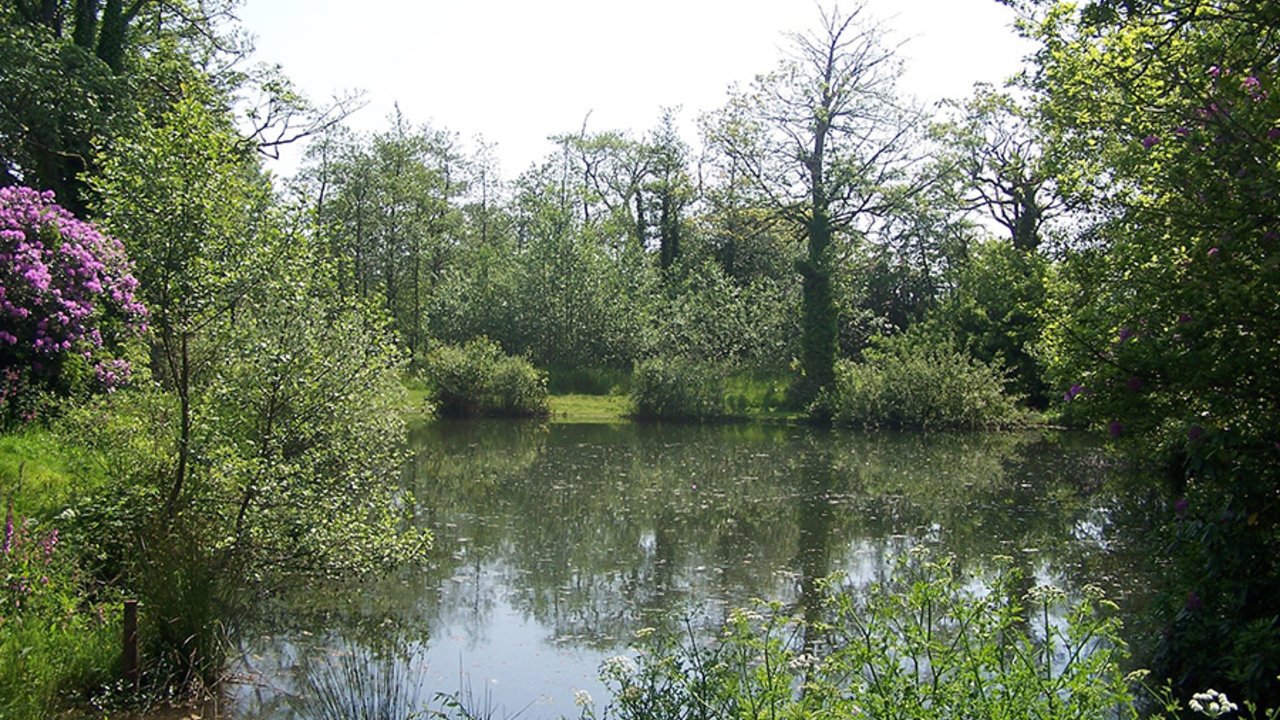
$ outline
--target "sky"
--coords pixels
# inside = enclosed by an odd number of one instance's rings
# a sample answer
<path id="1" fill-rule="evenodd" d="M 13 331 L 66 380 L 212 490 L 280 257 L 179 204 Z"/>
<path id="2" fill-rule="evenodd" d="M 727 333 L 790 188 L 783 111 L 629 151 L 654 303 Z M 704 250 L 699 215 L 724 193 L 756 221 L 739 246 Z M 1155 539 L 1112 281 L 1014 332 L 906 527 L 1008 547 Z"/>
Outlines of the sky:
<path id="1" fill-rule="evenodd" d="M 696 117 L 723 104 L 733 83 L 746 87 L 755 75 L 773 70 L 787 49 L 787 32 L 804 32 L 819 27 L 819 5 L 809 0 L 303 0 L 245 0 L 238 13 L 244 28 L 254 37 L 256 61 L 279 65 L 310 99 L 321 102 L 345 90 L 364 90 L 367 105 L 346 121 L 357 131 L 381 131 L 397 102 L 408 122 L 453 131 L 472 149 L 479 137 L 492 146 L 504 176 L 513 177 L 554 150 L 548 136 L 586 129 L 590 132 L 625 130 L 639 138 L 656 125 L 663 107 L 679 107 L 679 126 L 686 142 L 696 142 Z M 906 68 L 898 89 L 926 104 L 967 95 L 976 81 L 999 84 L 1018 70 L 1031 47 L 1012 31 L 1013 12 L 993 0 L 866 0 L 866 13 L 886 25 L 886 42 L 897 46 Z M 272 169 L 290 175 L 300 159 L 294 149 Z"/>

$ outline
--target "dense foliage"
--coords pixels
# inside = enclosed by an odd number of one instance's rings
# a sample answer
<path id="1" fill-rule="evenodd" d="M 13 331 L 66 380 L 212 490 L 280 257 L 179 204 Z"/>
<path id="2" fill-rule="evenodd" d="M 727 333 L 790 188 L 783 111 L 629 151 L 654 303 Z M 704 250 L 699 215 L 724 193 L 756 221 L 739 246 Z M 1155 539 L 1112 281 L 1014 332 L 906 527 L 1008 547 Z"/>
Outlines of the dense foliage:
<path id="1" fill-rule="evenodd" d="M 981 87 L 934 123 L 898 96 L 899 62 L 865 9 L 824 12 L 814 32 L 793 35 L 782 63 L 700 119 L 701 151 L 682 140 L 670 109 L 645 133 L 589 128 L 552 136 L 553 152 L 511 180 L 503 180 L 490 146 L 394 114 L 386 131 L 359 135 L 339 126 L 344 107 L 313 109 L 274 70 L 245 70 L 228 2 L 107 2 L 0 0 L 0 154 L 0 421 L 8 431 L 54 397 L 67 406 L 55 430 L 91 452 L 108 477 L 36 514 L 10 514 L 26 568 L 40 560 L 31 539 L 57 526 L 77 551 L 50 575 L 50 595 L 0 626 L 0 646 L 33 642 L 31 660 L 0 679 L 4 693 L 42 667 L 49 688 L 96 681 L 88 665 L 55 669 L 59 639 L 37 644 L 33 628 L 60 613 L 90 636 L 103 630 L 88 613 L 98 592 L 135 591 L 157 615 L 149 647 L 165 661 L 152 687 L 217 683 L 229 636 L 251 595 L 287 573 L 348 574 L 419 556 L 426 538 L 405 528 L 415 509 L 398 490 L 401 376 L 425 378 L 445 415 L 546 415 L 547 369 L 610 389 L 629 386 L 637 418 L 708 419 L 786 399 L 815 420 L 863 428 L 993 428 L 1025 419 L 1023 403 L 1128 444 L 1170 481 L 1151 490 L 1167 508 L 1157 557 L 1174 571 L 1159 603 L 1157 671 L 1182 691 L 1217 686 L 1268 702 L 1278 697 L 1280 618 L 1271 600 L 1280 590 L 1280 379 L 1280 268 L 1274 251 L 1280 236 L 1280 56 L 1271 4 L 1235 2 L 1009 0 L 1038 49 L 1016 92 Z M 306 164 L 284 197 L 258 160 L 280 143 L 316 132 Z M 13 542 L 6 536 L 5 576 L 24 577 Z M 752 386 L 726 390 L 726 378 L 767 378 Z M 684 683 L 655 665 L 639 677 Z M 783 702 L 778 685 L 751 690 Z"/>
<path id="2" fill-rule="evenodd" d="M 830 390 L 819 398 L 812 412 L 830 419 L 835 424 L 867 429 L 991 429 L 1015 423 L 1019 415 L 1016 403 L 1003 392 L 1003 372 L 945 344 L 926 344 L 913 337 L 904 337 L 867 350 L 860 363 L 845 362 L 838 365 L 835 380 Z"/>
<path id="3" fill-rule="evenodd" d="M 1040 10 L 1027 31 L 1042 44 L 1032 82 L 1059 165 L 1062 190 L 1078 204 L 1096 210 L 1081 217 L 1081 248 L 1065 262 L 1053 291 L 1047 333 L 1051 377 L 1065 395 L 1068 415 L 1103 426 L 1120 441 L 1131 440 L 1165 468 L 1174 530 L 1168 534 L 1176 569 L 1164 605 L 1157 670 L 1185 688 L 1209 683 L 1274 704 L 1280 699 L 1280 616 L 1270 599 L 1280 588 L 1280 474 L 1280 384 L 1274 369 L 1280 361 L 1280 277 L 1277 271 L 1280 206 L 1280 112 L 1274 6 L 1224 1 L 1207 3 L 1143 2 L 1121 6 L 1103 1 L 1079 9 L 1054 3 Z"/>
<path id="4" fill-rule="evenodd" d="M 445 345 L 433 349 L 424 359 L 421 375 L 431 389 L 430 398 L 441 414 L 451 417 L 499 416 L 504 417 L 539 417 L 548 414 L 546 373 L 535 368 L 524 358 L 506 355 L 497 343 L 484 336 L 459 346 Z"/>
<path id="5" fill-rule="evenodd" d="M 683 358 L 667 358 L 657 357 L 638 363 L 633 373 L 630 397 L 633 405 L 633 417 L 643 420 L 665 420 L 698 421 L 720 418 L 726 414 L 724 372 L 720 367 Z"/>
<path id="6" fill-rule="evenodd" d="M 135 295 L 138 285 L 121 243 L 53 203 L 52 193 L 39 193 L 29 187 L 0 188 L 0 369 L 0 423 L 34 418 L 42 391 L 66 396 L 92 390 L 109 391 L 128 382 L 132 370 L 128 351 L 146 329 L 146 310 Z"/>

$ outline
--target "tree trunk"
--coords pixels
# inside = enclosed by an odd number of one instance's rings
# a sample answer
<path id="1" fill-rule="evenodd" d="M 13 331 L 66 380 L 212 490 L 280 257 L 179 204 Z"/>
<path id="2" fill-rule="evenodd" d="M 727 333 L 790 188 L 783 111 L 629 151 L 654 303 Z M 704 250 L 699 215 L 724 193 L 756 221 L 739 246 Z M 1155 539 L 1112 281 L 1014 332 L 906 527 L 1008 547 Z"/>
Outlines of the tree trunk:
<path id="1" fill-rule="evenodd" d="M 829 124 L 820 121 L 815 128 L 813 152 L 806 162 L 810 177 L 810 216 L 807 229 L 808 243 L 808 257 L 800 266 L 803 281 L 802 336 L 802 363 L 805 376 L 800 388 L 799 401 L 808 404 L 833 383 L 838 329 L 834 300 L 831 287 L 831 246 L 833 233 L 829 211 L 830 204 L 824 178 L 825 145 Z"/>

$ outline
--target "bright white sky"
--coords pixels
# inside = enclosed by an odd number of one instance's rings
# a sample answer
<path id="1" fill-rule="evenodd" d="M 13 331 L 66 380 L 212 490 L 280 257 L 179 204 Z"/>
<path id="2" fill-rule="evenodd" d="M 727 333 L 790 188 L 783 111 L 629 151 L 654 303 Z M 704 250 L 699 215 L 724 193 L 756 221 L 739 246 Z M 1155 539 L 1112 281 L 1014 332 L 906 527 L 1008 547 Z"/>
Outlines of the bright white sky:
<path id="1" fill-rule="evenodd" d="M 732 83 L 747 84 L 757 74 L 773 70 L 787 44 L 784 33 L 818 27 L 818 5 L 810 0 L 321 0 L 244 0 L 239 16 L 256 41 L 258 62 L 279 63 L 302 91 L 317 102 L 346 89 L 365 89 L 368 105 L 349 119 L 348 126 L 361 131 L 383 130 L 396 101 L 410 122 L 455 131 L 470 148 L 478 135 L 493 144 L 504 176 L 511 178 L 552 151 L 549 135 L 578 131 L 589 111 L 588 131 L 629 130 L 638 137 L 656 125 L 662 106 L 681 106 L 680 123 L 686 142 L 697 142 L 693 124 L 700 113 L 721 106 Z M 899 90 L 927 103 L 967 95 L 975 81 L 999 83 L 1017 71 L 1031 47 L 1012 32 L 1012 11 L 993 0 L 867 0 L 869 15 L 885 21 L 907 66 Z M 281 162 L 276 171 L 289 175 L 298 161 L 295 153 Z"/>

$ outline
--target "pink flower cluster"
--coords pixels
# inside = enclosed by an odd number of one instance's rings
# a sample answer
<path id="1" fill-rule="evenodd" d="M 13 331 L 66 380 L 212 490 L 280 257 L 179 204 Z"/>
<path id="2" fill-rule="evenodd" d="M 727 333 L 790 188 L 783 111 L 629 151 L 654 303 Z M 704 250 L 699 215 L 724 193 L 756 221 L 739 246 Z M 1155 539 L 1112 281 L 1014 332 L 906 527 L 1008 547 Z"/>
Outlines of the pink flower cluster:
<path id="1" fill-rule="evenodd" d="M 51 576 L 56 574 L 55 552 L 59 544 L 59 529 L 54 529 L 41 537 L 31 533 L 34 522 L 31 518 L 23 519 L 16 523 L 11 503 L 6 516 L 3 542 L 0 546 L 0 610 L 9 608 L 20 609 L 38 599 L 42 590 L 51 583 Z"/>
<path id="2" fill-rule="evenodd" d="M 0 362 L 10 367 L 26 368 L 39 374 L 54 372 L 70 354 L 80 354 L 91 365 L 101 386 L 109 390 L 128 380 L 128 363 L 110 357 L 111 344 L 129 335 L 137 336 L 146 331 L 146 310 L 136 296 L 138 286 L 122 244 L 55 204 L 53 194 L 22 187 L 0 188 Z"/>

